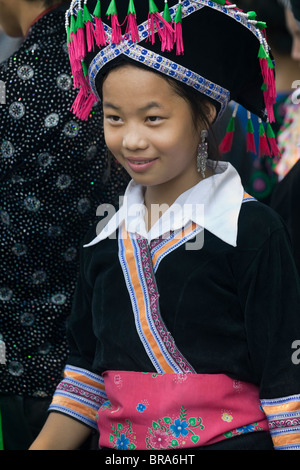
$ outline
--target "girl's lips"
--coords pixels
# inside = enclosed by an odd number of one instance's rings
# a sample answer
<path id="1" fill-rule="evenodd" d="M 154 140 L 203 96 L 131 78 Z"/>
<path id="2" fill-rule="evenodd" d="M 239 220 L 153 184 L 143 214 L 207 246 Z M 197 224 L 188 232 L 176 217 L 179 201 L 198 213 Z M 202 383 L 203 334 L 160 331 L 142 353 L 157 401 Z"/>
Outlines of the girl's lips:
<path id="1" fill-rule="evenodd" d="M 128 165 L 133 171 L 138 172 L 143 172 L 147 170 L 153 166 L 158 159 L 157 158 L 151 159 L 131 158 L 127 158 L 126 160 L 128 164 Z"/>

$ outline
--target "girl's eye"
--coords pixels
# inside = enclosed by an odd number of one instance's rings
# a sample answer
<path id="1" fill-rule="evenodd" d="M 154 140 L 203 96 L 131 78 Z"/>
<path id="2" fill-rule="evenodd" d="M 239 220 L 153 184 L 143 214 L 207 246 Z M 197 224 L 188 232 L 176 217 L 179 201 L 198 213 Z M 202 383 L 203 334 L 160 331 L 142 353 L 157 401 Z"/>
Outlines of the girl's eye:
<path id="1" fill-rule="evenodd" d="M 121 122 L 121 118 L 119 116 L 115 115 L 109 115 L 105 117 L 107 118 L 106 119 L 114 123 L 117 123 Z"/>
<path id="2" fill-rule="evenodd" d="M 161 120 L 162 120 L 162 118 L 158 116 L 148 116 L 147 119 L 148 120 L 151 122 L 157 122 Z"/>

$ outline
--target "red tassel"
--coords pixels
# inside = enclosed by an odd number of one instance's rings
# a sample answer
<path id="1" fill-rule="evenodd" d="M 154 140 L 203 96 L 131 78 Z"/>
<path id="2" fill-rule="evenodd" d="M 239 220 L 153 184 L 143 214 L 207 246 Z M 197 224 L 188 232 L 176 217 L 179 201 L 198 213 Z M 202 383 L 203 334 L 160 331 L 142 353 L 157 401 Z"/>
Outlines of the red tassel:
<path id="1" fill-rule="evenodd" d="M 268 91 L 267 91 L 263 93 L 264 95 L 264 100 L 267 112 L 268 118 L 270 122 L 274 122 L 275 120 L 274 110 L 273 107 L 276 101 L 276 98 L 274 101 L 274 98 L 270 95 Z"/>
<path id="2" fill-rule="evenodd" d="M 98 47 L 102 47 L 106 46 L 107 42 L 107 39 L 103 24 L 101 18 L 95 18 L 95 37 L 96 43 Z"/>
<path id="3" fill-rule="evenodd" d="M 74 85 L 75 89 L 79 88 L 80 87 L 81 77 L 83 74 L 81 61 L 75 59 L 71 65 L 71 68 L 72 72 Z"/>
<path id="4" fill-rule="evenodd" d="M 246 141 L 247 139 L 247 152 L 251 152 L 252 153 L 257 154 L 255 143 L 254 133 L 247 132 Z"/>
<path id="5" fill-rule="evenodd" d="M 88 82 L 86 78 L 83 73 L 78 73 L 77 77 L 77 81 L 79 85 L 80 89 L 82 89 L 86 97 L 88 95 L 90 91 L 90 87 Z"/>
<path id="6" fill-rule="evenodd" d="M 130 38 L 132 42 L 138 42 L 139 40 L 139 34 L 136 19 L 136 15 L 129 13 L 128 15 L 126 29 L 125 34 L 125 38 L 128 39 Z"/>
<path id="7" fill-rule="evenodd" d="M 222 142 L 219 147 L 220 152 L 223 153 L 229 153 L 232 147 L 234 133 L 232 130 L 231 132 L 227 132 Z"/>
<path id="8" fill-rule="evenodd" d="M 149 13 L 148 16 L 148 36 L 147 40 L 151 40 L 151 43 L 154 44 L 155 42 L 155 26 L 157 27 L 157 31 L 160 37 L 161 37 L 160 26 L 157 20 L 157 16 L 156 18 L 157 13 Z"/>
<path id="9" fill-rule="evenodd" d="M 92 93 L 90 93 L 90 94 L 84 103 L 81 104 L 81 108 L 78 110 L 77 115 L 78 118 L 84 121 L 86 121 L 88 118 L 93 106 L 97 101 L 97 100 L 96 96 Z"/>
<path id="10" fill-rule="evenodd" d="M 76 57 L 78 60 L 82 60 L 86 55 L 86 47 L 85 34 L 83 29 L 81 28 L 79 28 L 75 34 L 76 38 L 75 37 L 75 42 L 74 44 L 76 48 Z"/>
<path id="11" fill-rule="evenodd" d="M 86 23 L 86 33 L 87 47 L 89 52 L 92 51 L 94 51 L 95 39 L 95 32 L 93 24 L 90 20 L 89 22 Z"/>
<path id="12" fill-rule="evenodd" d="M 266 133 L 267 139 L 270 146 L 271 154 L 274 157 L 280 157 L 281 155 L 281 153 L 277 145 L 276 138 L 273 130 L 269 122 L 267 124 L 267 128 Z"/>
<path id="13" fill-rule="evenodd" d="M 271 154 L 271 156 L 274 156 L 276 158 L 281 156 L 281 153 L 277 145 L 276 140 L 275 138 L 268 138 L 268 142 L 270 146 Z"/>
<path id="14" fill-rule="evenodd" d="M 177 55 L 184 54 L 183 36 L 182 33 L 182 24 L 180 23 L 175 23 L 175 35 L 176 49 L 176 53 Z"/>
<path id="15" fill-rule="evenodd" d="M 181 0 L 179 0 L 179 2 L 176 13 L 174 21 L 174 28 L 175 30 L 174 37 L 176 44 L 176 53 L 177 55 L 184 54 L 183 38 L 182 29 L 182 9 Z"/>
<path id="16" fill-rule="evenodd" d="M 81 88 L 70 110 L 74 113 L 73 114 L 77 115 L 77 114 L 83 105 L 86 99 L 86 95 L 83 90 Z"/>
<path id="17" fill-rule="evenodd" d="M 122 39 L 121 25 L 119 23 L 118 18 L 116 14 L 112 14 L 111 16 L 110 14 L 111 20 L 112 34 L 111 43 L 116 45 L 120 43 Z"/>
<path id="18" fill-rule="evenodd" d="M 170 29 L 165 26 L 164 26 L 163 30 L 162 47 L 162 49 L 161 47 L 162 52 L 166 50 L 169 52 L 173 49 L 174 43 L 174 31 L 172 27 Z"/>
<path id="19" fill-rule="evenodd" d="M 271 154 L 270 149 L 268 144 L 266 135 L 264 134 L 265 135 L 260 135 L 259 140 L 259 155 L 260 157 L 265 156 L 271 156 Z"/>
<path id="20" fill-rule="evenodd" d="M 169 9 L 168 4 L 169 3 L 165 0 L 165 4 L 163 16 L 164 20 L 166 21 L 169 26 L 169 28 L 165 23 L 163 26 L 163 35 L 161 49 L 163 51 L 167 50 L 169 52 L 173 49 L 174 45 L 174 31 L 172 25 L 172 20 Z"/>

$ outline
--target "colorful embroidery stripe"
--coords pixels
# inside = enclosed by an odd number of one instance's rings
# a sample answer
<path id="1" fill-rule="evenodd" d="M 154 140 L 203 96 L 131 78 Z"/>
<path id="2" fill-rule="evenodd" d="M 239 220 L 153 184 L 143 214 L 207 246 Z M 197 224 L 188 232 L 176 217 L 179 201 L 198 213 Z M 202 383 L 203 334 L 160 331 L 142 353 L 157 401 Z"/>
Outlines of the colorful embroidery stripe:
<path id="1" fill-rule="evenodd" d="M 258 201 L 255 198 L 247 193 L 244 193 L 243 200 L 242 202 L 244 203 L 245 202 L 254 201 Z"/>
<path id="2" fill-rule="evenodd" d="M 89 385 L 98 389 L 98 388 L 104 390 L 105 388 L 104 383 L 104 379 L 100 376 L 85 369 L 69 365 L 67 365 L 64 370 L 64 376 L 65 378 L 69 377 Z"/>
<path id="3" fill-rule="evenodd" d="M 125 277 L 126 282 L 131 298 L 136 322 L 137 330 L 147 353 L 153 364 L 158 372 L 162 373 L 164 372 L 169 373 L 173 373 L 173 368 L 166 359 L 162 353 L 158 340 L 154 335 L 153 329 L 149 325 L 147 317 L 147 311 L 149 308 L 149 300 L 146 286 L 142 283 L 141 261 L 138 255 L 138 250 L 134 249 L 130 235 L 123 230 L 122 235 L 119 239 L 120 246 L 119 253 L 121 264 Z"/>
<path id="4" fill-rule="evenodd" d="M 300 448 L 300 395 L 295 395 L 277 399 L 267 400 L 261 400 L 262 406 L 268 419 L 270 432 L 273 440 L 274 447 L 277 449 Z"/>
<path id="5" fill-rule="evenodd" d="M 104 379 L 101 377 L 86 370 L 70 366 L 67 366 L 65 370 L 65 377 L 58 386 L 52 400 L 49 411 L 57 411 L 71 416 L 91 427 L 97 429 L 96 416 L 98 409 L 107 398 L 104 388 Z"/>
<path id="6" fill-rule="evenodd" d="M 97 411 L 93 413 L 87 413 L 89 412 L 83 413 L 78 411 L 72 407 L 72 402 L 67 399 L 64 403 L 60 397 L 59 403 L 55 403 L 55 396 L 54 399 L 53 404 L 50 405 L 49 410 L 51 412 L 58 412 L 69 416 L 79 421 L 88 426 L 97 430 L 98 428 L 96 419 Z"/>
<path id="7" fill-rule="evenodd" d="M 151 251 L 152 261 L 154 272 L 156 272 L 160 262 L 165 256 L 197 235 L 203 228 L 192 222 L 189 226 L 181 230 L 175 232 L 166 240 L 164 240 L 156 246 Z"/>
<path id="8" fill-rule="evenodd" d="M 132 236 L 124 230 L 120 231 L 119 240 L 119 256 L 125 279 L 131 299 L 137 331 L 148 356 L 158 373 L 191 373 L 193 370 L 176 347 L 169 334 L 164 324 L 159 312 L 158 292 L 152 267 L 152 262 L 147 245 L 147 241 L 139 237 Z"/>

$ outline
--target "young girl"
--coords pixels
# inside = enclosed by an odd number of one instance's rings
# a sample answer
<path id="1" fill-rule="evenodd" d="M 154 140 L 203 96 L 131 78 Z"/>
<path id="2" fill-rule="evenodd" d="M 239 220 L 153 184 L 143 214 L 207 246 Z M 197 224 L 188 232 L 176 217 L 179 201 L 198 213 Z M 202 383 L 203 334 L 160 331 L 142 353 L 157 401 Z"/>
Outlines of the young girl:
<path id="1" fill-rule="evenodd" d="M 90 95 L 82 92 L 83 81 L 81 76 L 80 97 L 74 107 L 82 117 L 89 112 L 96 92 L 103 104 L 105 136 L 108 148 L 132 178 L 127 188 L 122 206 L 102 230 L 88 234 L 81 256 L 81 272 L 69 325 L 70 355 L 65 374 L 54 395 L 48 421 L 31 449 L 76 449 L 94 428 L 100 430 L 99 448 L 170 450 L 300 448 L 299 401 L 300 380 L 297 349 L 300 326 L 300 288 L 285 228 L 274 212 L 245 194 L 238 174 L 229 163 L 212 161 L 205 134 L 232 97 L 269 123 L 274 82 L 273 68 L 261 24 L 224 1 L 187 0 L 182 3 L 170 0 L 161 16 L 152 1 L 140 1 L 136 10 L 111 2 L 101 2 L 111 21 L 106 25 L 96 6 L 93 19 L 89 19 L 86 3 L 72 2 L 67 25 L 84 15 Z M 74 70 L 78 64 L 75 52 L 80 46 L 78 28 L 71 27 L 69 49 Z M 91 25 L 97 33 L 105 32 L 108 44 L 93 51 L 89 33 Z M 129 33 L 120 36 L 120 25 L 127 14 Z M 135 17 L 140 24 L 137 37 L 133 36 Z M 261 145 L 268 145 L 265 134 L 261 131 Z"/>

